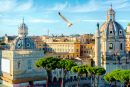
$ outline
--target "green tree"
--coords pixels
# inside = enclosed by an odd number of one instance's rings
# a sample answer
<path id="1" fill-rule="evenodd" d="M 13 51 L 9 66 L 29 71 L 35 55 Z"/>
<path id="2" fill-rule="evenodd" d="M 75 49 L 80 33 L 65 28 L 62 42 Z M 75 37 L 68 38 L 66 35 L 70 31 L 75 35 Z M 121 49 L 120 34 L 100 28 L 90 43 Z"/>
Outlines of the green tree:
<path id="1" fill-rule="evenodd" d="M 111 82 L 109 83 L 109 87 L 110 87 L 112 82 L 116 81 L 116 79 L 114 78 L 112 73 L 109 73 L 105 75 L 103 79 L 107 82 Z"/>
<path id="2" fill-rule="evenodd" d="M 7 44 L 3 42 L 2 44 L 1 42 L 1 45 L 5 45 Z"/>
<path id="3" fill-rule="evenodd" d="M 89 66 L 85 65 L 82 65 L 80 66 L 75 66 L 71 68 L 71 71 L 75 73 L 78 73 L 78 80 L 77 87 L 79 87 L 79 81 L 82 75 L 83 74 L 87 73 L 86 67 L 87 68 Z"/>
<path id="4" fill-rule="evenodd" d="M 128 26 L 130 26 L 130 23 L 128 23 Z"/>
<path id="5" fill-rule="evenodd" d="M 121 73 L 119 77 L 120 77 L 119 80 L 124 83 L 127 87 L 129 87 L 130 83 L 130 70 L 121 70 L 120 73 Z M 126 82 L 126 83 L 125 84 L 125 82 Z"/>
<path id="6" fill-rule="evenodd" d="M 106 71 L 104 68 L 99 67 L 95 67 L 96 69 L 97 81 L 98 85 L 97 83 L 97 87 L 98 87 L 99 81 L 99 77 L 107 72 Z"/>
<path id="7" fill-rule="evenodd" d="M 64 73 L 62 80 L 62 82 L 61 87 L 63 87 L 63 85 L 64 79 L 68 71 L 70 71 L 73 66 L 77 66 L 77 65 L 74 61 L 65 59 L 59 61 L 60 67 L 61 68 L 63 69 Z"/>
<path id="8" fill-rule="evenodd" d="M 60 68 L 59 64 L 58 64 L 61 59 L 52 57 L 46 57 L 48 58 L 44 58 L 37 60 L 39 61 L 36 61 L 35 65 L 38 69 L 39 68 L 43 67 L 47 73 L 47 78 L 46 87 L 48 87 L 49 76 L 50 74 L 50 70 L 55 70 L 56 68 Z"/>
<path id="9" fill-rule="evenodd" d="M 87 72 L 95 77 L 94 78 L 96 78 L 97 79 L 97 81 L 99 81 L 99 76 L 105 74 L 106 71 L 104 68 L 101 68 L 101 67 L 89 67 L 87 68 Z M 94 79 L 94 87 L 95 87 L 95 79 Z M 98 84 L 97 84 L 97 87 L 98 87 Z M 97 75 L 97 78 L 96 75 Z M 100 83 L 98 82 L 98 83 Z"/>
<path id="10" fill-rule="evenodd" d="M 113 70 L 112 73 L 114 78 L 116 79 L 115 81 L 115 85 L 116 87 L 116 80 L 118 80 L 120 80 L 121 76 L 121 70 L 119 69 L 115 70 Z"/>

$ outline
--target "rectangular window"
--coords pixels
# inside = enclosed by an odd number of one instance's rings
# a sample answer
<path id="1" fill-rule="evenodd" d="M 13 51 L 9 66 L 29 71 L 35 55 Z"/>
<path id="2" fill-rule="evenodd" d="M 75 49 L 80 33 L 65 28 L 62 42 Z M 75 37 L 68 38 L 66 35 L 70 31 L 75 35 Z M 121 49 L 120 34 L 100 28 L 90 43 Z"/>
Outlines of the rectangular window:
<path id="1" fill-rule="evenodd" d="M 86 48 L 86 46 L 83 47 Z"/>
<path id="2" fill-rule="evenodd" d="M 86 51 L 83 52 L 86 53 Z"/>
<path id="3" fill-rule="evenodd" d="M 79 52 L 79 49 L 76 49 L 76 52 Z"/>
<path id="4" fill-rule="evenodd" d="M 71 49 L 72 51 L 73 53 L 73 49 Z"/>
<path id="5" fill-rule="evenodd" d="M 83 46 L 80 47 L 83 48 Z"/>
<path id="6" fill-rule="evenodd" d="M 83 53 L 83 51 L 80 52 Z"/>
<path id="7" fill-rule="evenodd" d="M 60 58 L 60 56 L 57 57 Z"/>
<path id="8" fill-rule="evenodd" d="M 109 43 L 109 49 L 113 49 L 113 44 L 111 43 Z"/>

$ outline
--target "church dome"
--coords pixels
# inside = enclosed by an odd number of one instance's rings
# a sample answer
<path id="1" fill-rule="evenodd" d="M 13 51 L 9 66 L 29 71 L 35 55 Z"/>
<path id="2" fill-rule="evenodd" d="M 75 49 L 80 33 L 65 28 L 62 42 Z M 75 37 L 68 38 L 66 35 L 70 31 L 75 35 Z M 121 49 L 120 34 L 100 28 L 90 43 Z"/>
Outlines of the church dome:
<path id="1" fill-rule="evenodd" d="M 100 31 L 101 35 L 109 38 L 110 37 L 121 38 L 125 38 L 125 32 L 123 28 L 120 24 L 115 21 L 111 22 L 106 22 L 100 27 Z"/>
<path id="2" fill-rule="evenodd" d="M 26 38 L 24 37 L 18 37 L 16 38 L 15 38 L 11 45 L 11 49 L 13 50 L 18 49 L 35 49 L 36 48 L 35 44 L 31 38 L 27 37 Z"/>
<path id="3" fill-rule="evenodd" d="M 19 36 L 16 38 L 14 40 L 11 45 L 11 49 L 13 50 L 20 49 L 35 49 L 36 48 L 35 44 L 32 39 L 27 36 L 28 34 L 28 28 L 24 22 L 24 18 L 23 21 L 23 22 L 18 29 L 19 31 L 18 32 Z"/>
<path id="4" fill-rule="evenodd" d="M 107 16 L 107 21 L 103 24 L 102 25 L 100 28 L 100 33 L 103 37 L 104 36 L 108 38 L 113 38 L 111 37 L 116 38 L 125 38 L 125 32 L 123 28 L 120 24 L 115 21 L 115 12 L 112 8 L 112 4 L 109 11 L 108 9 Z"/>

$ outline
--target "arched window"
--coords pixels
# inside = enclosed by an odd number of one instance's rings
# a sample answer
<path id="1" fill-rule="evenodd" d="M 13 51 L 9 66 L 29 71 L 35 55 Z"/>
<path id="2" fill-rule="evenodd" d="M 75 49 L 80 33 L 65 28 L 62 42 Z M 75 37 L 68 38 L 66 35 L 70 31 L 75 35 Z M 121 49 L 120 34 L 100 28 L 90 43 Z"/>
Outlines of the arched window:
<path id="1" fill-rule="evenodd" d="M 109 43 L 109 49 L 113 49 L 113 44 L 111 43 Z"/>
<path id="2" fill-rule="evenodd" d="M 32 61 L 30 60 L 29 59 L 27 63 L 28 65 L 28 69 L 31 69 L 32 65 Z"/>
<path id="3" fill-rule="evenodd" d="M 112 21 L 112 14 L 110 14 L 110 21 Z"/>
<path id="4" fill-rule="evenodd" d="M 120 49 L 123 50 L 123 44 L 121 43 L 120 45 Z"/>

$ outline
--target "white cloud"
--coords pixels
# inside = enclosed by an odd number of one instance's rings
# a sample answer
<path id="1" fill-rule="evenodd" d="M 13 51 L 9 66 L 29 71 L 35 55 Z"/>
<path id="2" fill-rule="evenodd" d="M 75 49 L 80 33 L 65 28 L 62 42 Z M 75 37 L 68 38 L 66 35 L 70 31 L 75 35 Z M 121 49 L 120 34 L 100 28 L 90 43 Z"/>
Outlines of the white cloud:
<path id="1" fill-rule="evenodd" d="M 130 22 L 130 20 L 117 20 L 118 23 L 118 21 L 121 22 Z"/>
<path id="2" fill-rule="evenodd" d="M 0 15 L 0 17 L 9 17 L 9 15 Z"/>
<path id="3" fill-rule="evenodd" d="M 107 20 L 84 20 L 82 21 L 91 22 L 105 22 Z"/>
<path id="4" fill-rule="evenodd" d="M 38 19 L 34 20 L 30 20 L 27 22 L 39 22 L 50 23 L 59 22 L 59 20 L 53 21 L 55 20 L 47 20 Z"/>
<path id="5" fill-rule="evenodd" d="M 67 0 L 64 4 L 62 3 L 55 3 L 53 7 L 48 10 L 62 10 L 66 9 L 66 8 L 68 4 Z"/>
<path id="6" fill-rule="evenodd" d="M 2 21 L 2 22 L 9 23 L 22 23 L 22 21 L 16 20 L 5 19 L 3 20 Z"/>
<path id="7" fill-rule="evenodd" d="M 25 2 L 21 2 L 17 0 L 1 0 L 0 3 L 0 7 L 1 5 L 0 10 L 2 12 L 9 11 L 13 12 L 11 11 L 22 11 L 30 9 L 33 5 L 33 0 L 29 0 Z"/>
<path id="8" fill-rule="evenodd" d="M 118 10 L 130 10 L 130 9 L 127 8 L 130 8 L 130 2 L 129 4 L 128 0 L 117 0 L 119 1 L 115 0 L 104 0 L 106 1 L 102 0 L 104 1 L 94 0 L 89 0 L 89 1 L 83 4 L 81 4 L 77 1 L 76 0 L 76 4 L 77 5 L 73 6 L 68 2 L 67 1 L 63 4 L 64 3 L 55 3 L 53 7 L 51 9 L 51 6 L 49 10 L 61 10 L 73 12 L 85 12 L 100 11 L 104 11 L 108 10 L 111 3 L 112 3 L 114 11 L 116 8 L 116 10 L 120 9 Z"/>
<path id="9" fill-rule="evenodd" d="M 105 22 L 107 20 L 83 20 L 81 21 L 90 22 Z M 130 20 L 115 20 L 118 22 L 130 22 Z"/>

